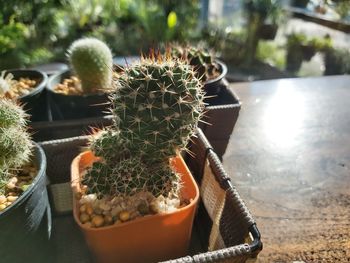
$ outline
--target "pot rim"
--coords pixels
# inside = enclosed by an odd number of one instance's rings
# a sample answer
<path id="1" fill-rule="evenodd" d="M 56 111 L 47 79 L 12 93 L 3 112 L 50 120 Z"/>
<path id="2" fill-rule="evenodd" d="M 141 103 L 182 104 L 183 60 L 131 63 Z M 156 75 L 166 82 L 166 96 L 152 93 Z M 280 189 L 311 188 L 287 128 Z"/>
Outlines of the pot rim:
<path id="1" fill-rule="evenodd" d="M 218 59 L 215 59 L 215 61 L 220 67 L 221 71 L 220 75 L 213 79 L 211 79 L 205 82 L 204 85 L 209 85 L 213 83 L 217 82 L 224 78 L 226 75 L 228 70 L 226 64 L 222 61 Z"/>
<path id="2" fill-rule="evenodd" d="M 13 208 L 16 208 L 23 202 L 21 201 L 25 199 L 34 192 L 38 185 L 37 182 L 43 178 L 46 174 L 46 170 L 47 162 L 45 154 L 41 146 L 35 142 L 32 143 L 34 144 L 33 151 L 33 161 L 38 163 L 39 168 L 35 177 L 29 188 L 24 191 L 14 203 L 0 212 L 0 216 L 3 217 L 8 215 L 9 211 Z"/>
<path id="3" fill-rule="evenodd" d="M 90 94 L 75 95 L 58 93 L 59 92 L 55 92 L 54 87 L 55 85 L 51 83 L 57 78 L 61 78 L 60 81 L 68 77 L 73 76 L 72 71 L 69 69 L 67 69 L 67 70 L 56 73 L 58 74 L 53 74 L 53 75 L 49 77 L 47 82 L 46 89 L 48 92 L 54 96 L 57 96 L 75 98 L 89 97 L 98 96 L 104 96 L 107 94 L 109 94 L 109 92 L 102 92 Z"/>
<path id="4" fill-rule="evenodd" d="M 157 217 L 167 217 L 182 211 L 187 210 L 191 208 L 197 204 L 199 199 L 199 188 L 186 164 L 186 169 L 191 176 L 191 181 L 194 185 L 196 194 L 194 198 L 190 199 L 190 203 L 185 206 L 168 213 L 160 213 L 153 215 L 149 215 L 119 224 L 116 225 L 106 226 L 99 228 L 93 228 L 85 226 L 80 221 L 78 217 L 77 209 L 77 205 L 78 201 L 75 196 L 75 194 L 80 192 L 80 186 L 79 182 L 71 182 L 71 186 L 73 191 L 73 215 L 76 222 L 81 229 L 94 232 L 101 231 L 105 231 L 110 229 L 126 227 L 132 224 L 137 223 L 141 223 L 145 221 L 151 220 Z M 71 171 L 73 172 L 74 169 L 79 169 L 79 162 L 83 155 L 92 154 L 92 151 L 84 151 L 74 158 L 72 164 Z M 175 158 L 181 160 L 185 164 L 183 159 L 179 153 Z M 79 178 L 81 174 L 79 171 Z M 98 159 L 98 157 L 94 157 Z"/>
<path id="5" fill-rule="evenodd" d="M 24 99 L 24 98 L 33 96 L 43 91 L 48 82 L 48 78 L 47 74 L 40 70 L 30 69 L 6 69 L 5 72 L 13 74 L 15 79 L 16 79 L 16 74 L 21 73 L 29 73 L 29 76 L 31 73 L 37 74 L 41 77 L 41 81 L 37 84 L 35 88 L 28 93 L 26 94 L 24 94 L 16 98 L 17 99 L 19 100 Z M 32 77 L 28 76 L 28 78 L 30 78 Z"/>

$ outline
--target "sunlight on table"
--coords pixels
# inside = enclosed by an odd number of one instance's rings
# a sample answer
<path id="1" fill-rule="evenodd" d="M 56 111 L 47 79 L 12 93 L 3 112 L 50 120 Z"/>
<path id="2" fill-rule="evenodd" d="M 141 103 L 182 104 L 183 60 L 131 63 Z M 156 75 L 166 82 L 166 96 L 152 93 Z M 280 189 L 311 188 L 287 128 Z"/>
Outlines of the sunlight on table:
<path id="1" fill-rule="evenodd" d="M 268 141 L 278 147 L 284 148 L 293 146 L 295 144 L 297 136 L 300 134 L 304 118 L 305 109 L 303 96 L 297 91 L 290 86 L 290 82 L 282 80 L 279 80 L 277 90 L 275 96 L 271 100 L 263 116 L 263 131 Z"/>

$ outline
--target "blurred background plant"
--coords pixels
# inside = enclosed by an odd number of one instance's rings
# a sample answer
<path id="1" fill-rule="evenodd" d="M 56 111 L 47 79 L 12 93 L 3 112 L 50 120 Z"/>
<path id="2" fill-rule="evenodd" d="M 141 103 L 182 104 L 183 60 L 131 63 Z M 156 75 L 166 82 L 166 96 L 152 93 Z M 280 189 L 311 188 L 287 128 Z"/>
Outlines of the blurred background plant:
<path id="1" fill-rule="evenodd" d="M 132 55 L 139 54 L 142 50 L 147 51 L 157 43 L 174 40 L 182 42 L 187 41 L 195 37 L 198 26 L 199 10 L 199 0 L 185 0 L 181 1 L 171 0 L 121 0 L 117 1 L 103 0 L 41 0 L 27 1 L 15 0 L 13 1 L 1 1 L 0 6 L 2 13 L 0 24 L 0 41 L 1 69 L 34 65 L 38 63 L 44 63 L 50 60 L 65 61 L 65 51 L 74 40 L 86 36 L 93 36 L 107 42 L 115 54 L 122 55 Z"/>
<path id="2" fill-rule="evenodd" d="M 67 62 L 65 52 L 72 42 L 82 37 L 95 37 L 107 43 L 115 56 L 134 56 L 167 42 L 190 43 L 196 44 L 200 42 L 214 50 L 217 56 L 229 65 L 229 70 L 243 70 L 245 74 L 250 74 L 263 63 L 272 66 L 280 71 L 278 77 L 298 75 L 298 65 L 310 59 L 316 53 L 325 54 L 325 49 L 317 46 L 326 45 L 323 37 L 307 36 L 293 36 L 293 31 L 286 35 L 286 23 L 292 18 L 285 8 L 289 4 L 297 4 L 296 0 L 181 0 L 39 0 L 26 1 L 18 0 L 0 1 L 1 14 L 0 19 L 0 70 L 12 68 L 28 67 L 53 61 L 60 62 Z M 307 4 L 325 3 L 331 7 L 343 17 L 349 17 L 350 1 L 346 0 L 327 1 L 321 0 L 309 0 Z M 295 66 L 291 68 L 287 65 L 291 60 L 295 60 Z M 339 48 L 335 44 L 328 54 Z M 286 75 L 285 69 L 290 72 Z"/>

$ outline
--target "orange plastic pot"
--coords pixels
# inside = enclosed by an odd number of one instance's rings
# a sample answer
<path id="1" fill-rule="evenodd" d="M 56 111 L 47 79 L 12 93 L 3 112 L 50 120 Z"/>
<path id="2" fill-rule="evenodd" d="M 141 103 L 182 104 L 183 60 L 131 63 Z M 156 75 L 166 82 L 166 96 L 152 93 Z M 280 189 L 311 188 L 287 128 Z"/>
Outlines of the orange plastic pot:
<path id="1" fill-rule="evenodd" d="M 198 187 L 183 159 L 179 156 L 172 160 L 174 170 L 181 174 L 181 178 L 183 186 L 181 192 L 182 196 L 188 200 L 190 200 L 190 204 L 173 212 L 164 214 L 151 215 L 136 219 L 132 221 L 116 225 L 108 226 L 100 228 L 89 228 L 80 223 L 79 218 L 78 202 L 73 196 L 73 208 L 74 218 L 82 231 L 89 247 L 98 262 L 130 263 L 135 262 L 156 262 L 180 257 L 186 255 L 191 236 L 191 232 L 197 204 L 199 197 L 199 192 Z M 71 175 L 73 193 L 80 193 L 79 177 L 81 172 L 94 161 L 98 159 L 90 152 L 84 152 L 76 157 L 72 162 Z"/>

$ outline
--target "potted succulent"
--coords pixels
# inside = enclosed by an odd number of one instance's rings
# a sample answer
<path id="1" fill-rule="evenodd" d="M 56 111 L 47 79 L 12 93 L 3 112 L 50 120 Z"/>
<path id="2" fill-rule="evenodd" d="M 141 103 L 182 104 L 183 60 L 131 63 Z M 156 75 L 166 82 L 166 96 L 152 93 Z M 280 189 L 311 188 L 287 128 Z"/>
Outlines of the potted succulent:
<path id="1" fill-rule="evenodd" d="M 251 67 L 255 61 L 258 44 L 260 39 L 274 39 L 278 28 L 278 22 L 281 17 L 281 12 L 282 10 L 280 1 L 270 0 L 245 0 L 244 3 L 244 9 L 246 13 L 247 21 L 246 51 L 245 58 L 245 62 L 247 66 Z"/>
<path id="2" fill-rule="evenodd" d="M 27 116 L 21 107 L 9 100 L 1 99 L 0 102 L 0 226 L 1 230 L 0 245 L 1 246 L 0 255 L 1 260 L 5 262 L 24 262 L 30 260 L 34 262 L 47 262 L 47 257 L 45 260 L 45 252 L 48 251 L 47 247 L 51 229 L 51 216 L 46 187 L 46 177 L 45 173 L 46 165 L 46 159 L 43 150 L 36 144 L 31 141 L 30 136 L 26 129 Z"/>
<path id="3" fill-rule="evenodd" d="M 212 52 L 209 51 L 202 47 L 198 47 L 187 45 L 182 46 L 177 44 L 171 44 L 170 47 L 172 56 L 176 58 L 181 58 L 186 59 L 188 63 L 193 67 L 196 74 L 197 78 L 199 78 L 204 85 L 204 90 L 208 96 L 215 95 L 219 93 L 222 86 L 220 83 L 227 73 L 227 66 L 221 61 L 215 58 Z"/>
<path id="4" fill-rule="evenodd" d="M 311 38 L 302 33 L 293 33 L 287 36 L 287 52 L 286 65 L 286 69 L 290 72 L 296 73 L 299 69 L 303 60 L 310 61 L 314 55 L 318 52 L 323 52 L 328 50 L 332 45 L 331 38 L 327 35 L 322 38 L 313 37 Z"/>
<path id="5" fill-rule="evenodd" d="M 199 196 L 198 189 L 179 152 L 185 148 L 190 137 L 194 132 L 204 107 L 202 85 L 189 65 L 180 60 L 160 56 L 156 58 L 142 58 L 141 62 L 125 69 L 116 84 L 116 88 L 111 97 L 114 123 L 110 128 L 106 128 L 93 136 L 88 150 L 74 159 L 72 165 L 72 187 L 75 194 L 73 208 L 74 218 L 82 230 L 93 253 L 100 262 L 156 262 L 185 255 L 189 243 L 196 204 Z"/>
<path id="6" fill-rule="evenodd" d="M 69 62 L 73 71 L 66 71 L 55 75 L 50 78 L 47 86 L 53 119 L 74 119 L 98 116 L 102 116 L 108 100 L 108 93 L 111 89 L 113 72 L 113 60 L 111 51 L 105 43 L 95 38 L 83 38 L 72 43 L 67 53 Z"/>
<path id="7" fill-rule="evenodd" d="M 28 69 L 13 69 L 11 70 L 5 70 L 0 73 L 0 99 L 7 98 L 5 99 L 17 100 L 23 104 L 25 110 L 31 117 L 31 121 L 47 120 L 46 101 L 45 95 L 43 92 L 45 87 L 47 83 L 47 75 L 41 71 Z"/>

